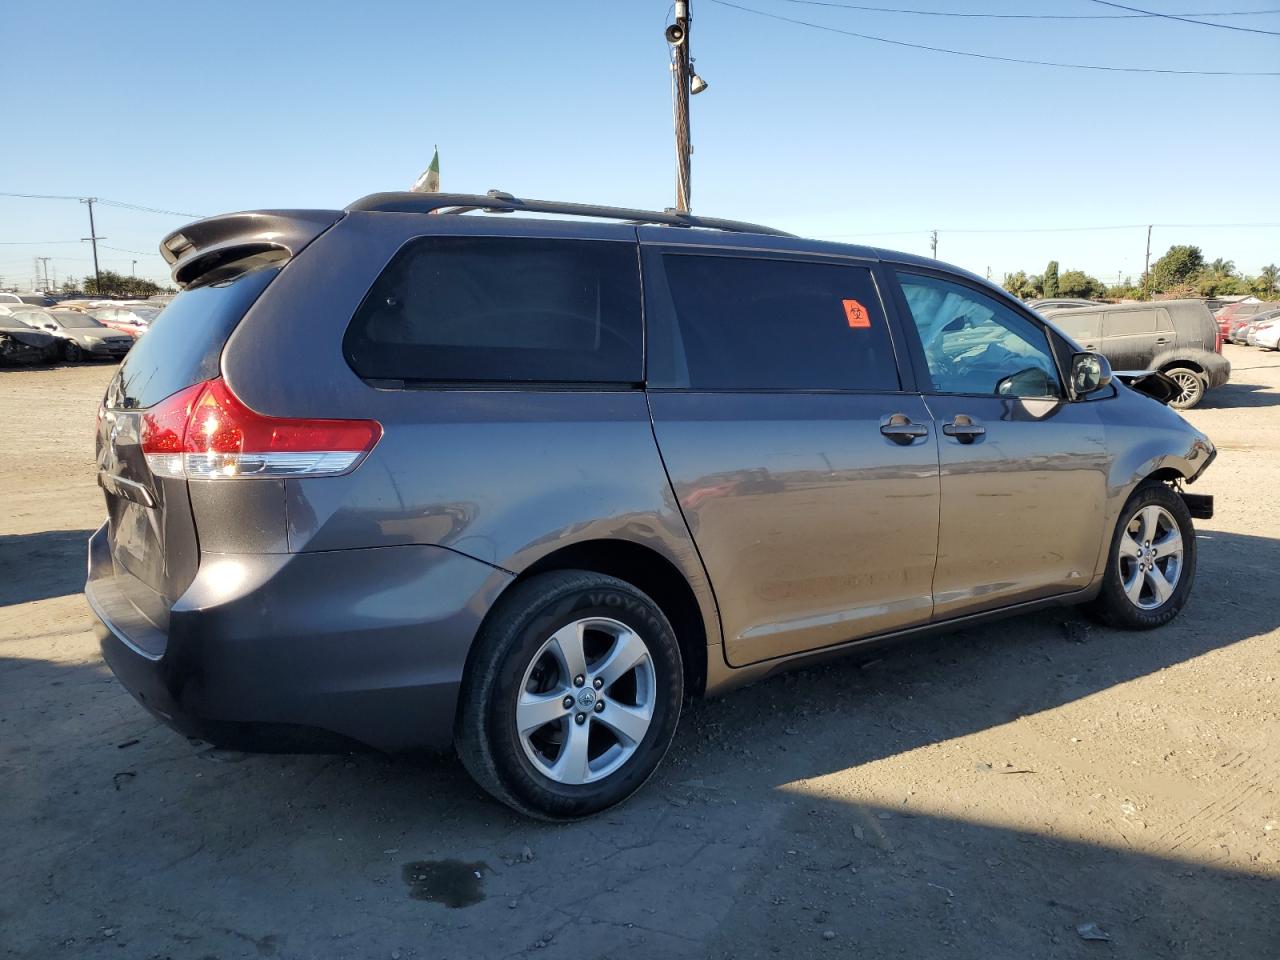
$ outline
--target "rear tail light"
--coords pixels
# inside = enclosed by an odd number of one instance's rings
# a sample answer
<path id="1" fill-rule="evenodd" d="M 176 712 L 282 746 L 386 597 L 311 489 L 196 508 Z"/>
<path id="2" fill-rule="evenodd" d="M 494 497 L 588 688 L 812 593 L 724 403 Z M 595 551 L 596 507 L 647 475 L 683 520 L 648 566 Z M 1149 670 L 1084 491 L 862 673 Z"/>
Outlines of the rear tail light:
<path id="1" fill-rule="evenodd" d="M 141 446 L 152 472 L 159 476 L 199 479 L 308 477 L 341 475 L 354 469 L 380 439 L 383 430 L 378 421 L 280 418 L 261 415 L 243 404 L 220 377 L 182 390 L 151 408 L 142 417 Z"/>

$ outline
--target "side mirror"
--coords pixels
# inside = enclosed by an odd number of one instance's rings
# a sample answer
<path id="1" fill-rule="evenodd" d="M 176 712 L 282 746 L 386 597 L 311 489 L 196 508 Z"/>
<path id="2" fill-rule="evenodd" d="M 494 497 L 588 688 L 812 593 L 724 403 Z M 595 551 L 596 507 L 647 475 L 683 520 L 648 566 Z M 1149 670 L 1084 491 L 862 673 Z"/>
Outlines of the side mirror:
<path id="1" fill-rule="evenodd" d="M 1099 354 L 1083 352 L 1072 355 L 1070 378 L 1072 391 L 1075 398 L 1079 399 L 1102 390 L 1111 384 L 1113 376 L 1109 361 Z"/>

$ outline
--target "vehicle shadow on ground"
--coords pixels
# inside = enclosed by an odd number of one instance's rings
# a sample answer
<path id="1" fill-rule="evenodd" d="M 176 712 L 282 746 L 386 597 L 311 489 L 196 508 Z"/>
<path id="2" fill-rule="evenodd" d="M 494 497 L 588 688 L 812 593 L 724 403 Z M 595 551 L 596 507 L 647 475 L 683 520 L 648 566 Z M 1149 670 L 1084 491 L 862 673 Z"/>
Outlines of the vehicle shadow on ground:
<path id="1" fill-rule="evenodd" d="M 808 744 L 819 738 L 824 748 L 809 751 L 805 762 L 788 763 L 782 782 L 850 768 L 925 745 L 980 731 L 1063 705 L 1280 627 L 1280 606 L 1262 601 L 1243 588 L 1260 572 L 1280 566 L 1280 540 L 1208 530 L 1198 533 L 1198 574 L 1193 596 L 1177 621 L 1156 631 L 1130 632 L 1095 625 L 1073 608 L 1044 611 L 889 647 L 779 676 L 721 699 L 691 704 L 683 720 L 691 740 L 701 732 L 734 751 L 789 728 L 801 730 Z"/>
<path id="2" fill-rule="evenodd" d="M 1280 405 L 1280 392 L 1276 392 L 1266 385 L 1233 381 L 1207 392 L 1196 409 L 1215 409 L 1239 407 L 1262 407 Z M 1235 369 L 1233 376 L 1242 371 Z"/>
<path id="3" fill-rule="evenodd" d="M 690 704 L 668 761 L 649 785 L 623 807 L 579 824 L 549 825 L 524 820 L 480 794 L 454 759 L 410 760 L 375 756 L 249 756 L 210 749 L 165 730 L 128 699 L 101 665 L 65 666 L 33 658 L 0 657 L 0 751 L 11 839 L 0 853 L 0 915 L 23 956 L 94 954 L 126 930 L 136 954 L 237 954 L 254 944 L 262 955 L 320 955 L 358 927 L 362 953 L 398 949 L 429 932 L 437 953 L 581 958 L 581 944 L 608 934 L 608 955 L 805 956 L 852 943 L 865 956 L 1077 957 L 1099 945 L 1082 942 L 1075 925 L 1096 922 L 1127 956 L 1264 957 L 1279 941 L 1271 880 L 1212 864 L 1221 854 L 1210 841 L 1153 855 L 1129 849 L 1128 825 L 1112 810 L 1085 841 L 1033 816 L 1034 829 L 1002 826 L 990 792 L 961 805 L 965 815 L 932 813 L 965 792 L 964 782 L 942 769 L 918 783 L 912 807 L 858 803 L 813 780 L 1046 711 L 1277 628 L 1280 612 L 1231 581 L 1280 563 L 1280 540 L 1208 531 L 1200 535 L 1200 579 L 1192 602 L 1175 625 L 1141 635 L 1087 626 L 1068 610 L 1026 616 L 783 675 L 717 700 Z M 477 903 L 457 911 L 413 897 L 413 863 L 448 859 L 481 873 Z M 38 541 L 76 571 L 86 530 Z M 1026 793 L 1021 810 L 1037 807 L 1034 778 L 1002 778 L 998 768 L 987 775 Z M 1003 758 L 964 756 L 964 771 Z"/>
<path id="4" fill-rule="evenodd" d="M 0 607 L 81 592 L 85 580 L 84 567 L 88 539 L 94 531 L 84 529 L 39 532 L 30 534 L 0 535 Z"/>
<path id="5" fill-rule="evenodd" d="M 146 718 L 99 668 L 0 658 L 0 689 L 22 689 L 21 699 L 0 698 L 0 719 L 12 736 L 0 742 L 0 769 L 5 770 L 5 820 L 14 826 L 0 852 L 0 914 L 15 958 L 126 956 L 416 956 L 426 941 L 431 956 L 528 957 L 578 960 L 625 956 L 715 958 L 856 956 L 1004 960 L 1081 957 L 1094 949 L 1153 960 L 1266 957 L 1280 940 L 1274 879 L 1219 865 L 1216 840 L 1157 856 L 1130 848 L 1136 827 L 1104 808 L 1087 841 L 1034 812 L 1020 829 L 999 823 L 1010 807 L 966 796 L 965 783 L 917 781 L 911 805 L 856 802 L 821 784 L 776 781 L 778 767 L 805 769 L 835 738 L 800 746 L 783 732 L 750 730 L 714 747 L 723 760 L 691 757 L 689 743 L 679 745 L 664 772 L 626 805 L 584 822 L 556 826 L 524 820 L 479 794 L 454 761 L 409 762 L 382 757 L 245 756 L 192 745 Z M 1031 812 L 1039 800 L 1032 778 L 1004 779 Z M 747 736 L 757 759 L 749 764 L 722 752 Z M 964 815 L 931 813 L 928 805 L 959 797 Z M 439 888 L 418 881 L 436 867 L 448 871 Z M 856 709 L 841 725 L 845 735 L 868 718 Z M 1265 849 L 1260 836 L 1232 839 Z M 333 952 L 355 937 L 356 952 Z M 777 723 L 801 721 L 783 709 Z M 1112 943 L 1087 943 L 1079 931 Z M 66 716 L 85 714 L 69 729 Z"/>

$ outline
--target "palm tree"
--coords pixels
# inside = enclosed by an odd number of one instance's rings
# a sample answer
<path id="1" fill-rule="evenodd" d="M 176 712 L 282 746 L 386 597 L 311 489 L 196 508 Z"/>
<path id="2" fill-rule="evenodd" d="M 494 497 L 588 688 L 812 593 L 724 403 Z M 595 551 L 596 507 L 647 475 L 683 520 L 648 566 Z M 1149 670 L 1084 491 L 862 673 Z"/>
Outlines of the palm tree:
<path id="1" fill-rule="evenodd" d="M 1208 270 L 1211 276 L 1218 277 L 1229 277 L 1234 275 L 1236 269 L 1233 261 L 1217 258 L 1209 265 Z"/>
<path id="2" fill-rule="evenodd" d="M 1260 272 L 1259 279 L 1263 287 L 1263 292 L 1269 294 L 1277 292 L 1277 286 L 1280 281 L 1280 267 L 1273 263 L 1262 268 Z"/>

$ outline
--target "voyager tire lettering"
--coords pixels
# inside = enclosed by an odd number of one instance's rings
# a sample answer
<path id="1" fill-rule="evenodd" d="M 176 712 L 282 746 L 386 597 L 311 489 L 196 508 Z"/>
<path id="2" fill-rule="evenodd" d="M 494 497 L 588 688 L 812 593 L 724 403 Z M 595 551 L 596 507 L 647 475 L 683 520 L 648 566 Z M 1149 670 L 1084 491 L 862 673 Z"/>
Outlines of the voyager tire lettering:
<path id="1" fill-rule="evenodd" d="M 593 594 L 590 601 L 595 605 L 620 605 L 629 612 L 644 612 L 644 608 L 641 604 L 626 597 L 619 596 L 615 594 Z M 650 620 L 650 626 L 655 630 L 661 629 L 661 625 L 655 620 Z"/>

